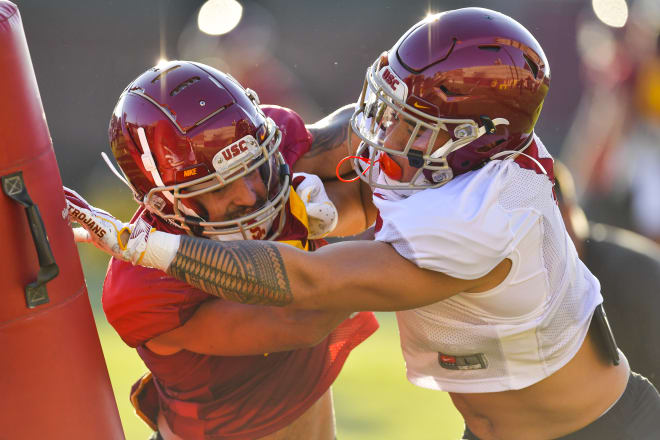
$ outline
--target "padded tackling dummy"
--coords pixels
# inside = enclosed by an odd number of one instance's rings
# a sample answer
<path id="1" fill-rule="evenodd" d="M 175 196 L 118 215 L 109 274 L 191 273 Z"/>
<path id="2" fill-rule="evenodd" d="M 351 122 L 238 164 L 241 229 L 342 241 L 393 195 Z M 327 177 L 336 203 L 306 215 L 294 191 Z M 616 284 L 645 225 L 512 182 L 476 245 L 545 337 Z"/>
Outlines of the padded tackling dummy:
<path id="1" fill-rule="evenodd" d="M 4 176 L 0 198 L 0 438 L 16 440 L 61 439 L 120 439 L 124 436 L 92 314 L 77 251 L 67 219 L 61 181 L 18 9 L 12 2 L 0 0 L 0 176 Z M 43 231 L 44 226 L 50 242 Z"/>

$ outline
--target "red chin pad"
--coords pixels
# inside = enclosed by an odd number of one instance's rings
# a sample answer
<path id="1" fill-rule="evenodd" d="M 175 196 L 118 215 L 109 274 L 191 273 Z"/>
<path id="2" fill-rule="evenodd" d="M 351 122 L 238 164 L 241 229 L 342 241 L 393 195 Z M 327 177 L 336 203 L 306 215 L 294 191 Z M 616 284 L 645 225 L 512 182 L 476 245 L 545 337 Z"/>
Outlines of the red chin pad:
<path id="1" fill-rule="evenodd" d="M 400 166 L 392 159 L 388 153 L 382 153 L 379 159 L 381 168 L 384 173 L 390 178 L 397 181 L 401 180 L 402 176 L 402 170 Z"/>

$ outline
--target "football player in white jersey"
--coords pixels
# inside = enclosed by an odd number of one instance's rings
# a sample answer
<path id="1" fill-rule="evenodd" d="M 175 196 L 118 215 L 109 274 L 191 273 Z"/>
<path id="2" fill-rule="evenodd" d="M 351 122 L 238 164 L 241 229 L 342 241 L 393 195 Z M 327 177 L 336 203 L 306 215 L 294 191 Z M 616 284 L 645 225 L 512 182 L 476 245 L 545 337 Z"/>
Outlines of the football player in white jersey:
<path id="1" fill-rule="evenodd" d="M 624 355 L 615 346 L 602 311 L 599 283 L 578 258 L 561 219 L 553 191 L 552 159 L 533 130 L 549 86 L 550 68 L 541 46 L 521 24 L 498 12 L 477 8 L 465 8 L 431 16 L 413 26 L 369 68 L 351 125 L 360 142 L 350 159 L 358 175 L 373 188 L 373 201 L 379 212 L 370 240 L 335 243 L 309 255 L 285 244 L 253 241 L 219 242 L 157 232 L 133 236 L 114 256 L 136 262 L 136 251 L 143 254 L 138 264 L 154 267 L 209 293 L 233 301 L 315 309 L 396 311 L 409 381 L 426 388 L 448 391 L 467 424 L 465 439 L 529 439 L 654 438 L 660 430 L 660 395 L 645 378 L 631 373 Z M 116 236 L 94 242 L 109 253 L 116 244 Z M 339 153 L 331 149 L 324 153 L 328 160 Z"/>

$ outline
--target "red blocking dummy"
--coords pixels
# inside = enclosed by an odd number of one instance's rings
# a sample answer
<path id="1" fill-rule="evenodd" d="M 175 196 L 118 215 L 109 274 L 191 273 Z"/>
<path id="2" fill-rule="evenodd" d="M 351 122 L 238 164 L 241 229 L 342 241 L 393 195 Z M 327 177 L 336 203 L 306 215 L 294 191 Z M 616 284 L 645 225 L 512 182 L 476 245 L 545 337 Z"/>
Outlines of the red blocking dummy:
<path id="1" fill-rule="evenodd" d="M 124 436 L 92 314 L 76 247 L 67 221 L 61 181 L 18 9 L 12 2 L 0 0 L 0 174 L 3 178 L 0 200 L 0 438 L 16 440 L 61 439 L 123 439 Z"/>

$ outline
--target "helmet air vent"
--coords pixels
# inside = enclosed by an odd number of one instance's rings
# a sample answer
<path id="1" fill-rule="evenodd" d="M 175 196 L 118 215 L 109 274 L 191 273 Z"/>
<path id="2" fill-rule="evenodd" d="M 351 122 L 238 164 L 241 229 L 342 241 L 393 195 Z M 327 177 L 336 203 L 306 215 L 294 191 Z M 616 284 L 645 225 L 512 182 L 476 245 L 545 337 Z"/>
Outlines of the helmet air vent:
<path id="1" fill-rule="evenodd" d="M 477 47 L 481 50 L 485 50 L 495 52 L 499 52 L 500 48 L 500 46 L 494 45 L 481 45 Z"/>
<path id="2" fill-rule="evenodd" d="M 190 86 L 200 80 L 200 77 L 196 76 L 194 76 L 184 81 L 178 85 L 173 89 L 169 92 L 170 96 L 175 96 L 186 88 Z"/>
<path id="3" fill-rule="evenodd" d="M 181 67 L 181 65 L 174 65 L 161 73 L 151 80 L 151 83 L 154 83 L 158 81 L 172 71 Z"/>
<path id="4" fill-rule="evenodd" d="M 539 69 L 538 65 L 530 58 L 527 55 L 523 54 L 523 56 L 531 71 L 534 77 L 536 78 L 538 73 Z"/>
<path id="5" fill-rule="evenodd" d="M 464 96 L 464 95 L 459 93 L 450 91 L 446 86 L 442 85 L 440 85 L 439 88 L 447 97 L 451 97 Z"/>

